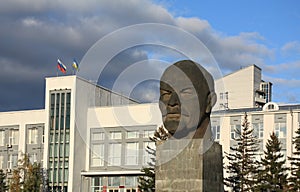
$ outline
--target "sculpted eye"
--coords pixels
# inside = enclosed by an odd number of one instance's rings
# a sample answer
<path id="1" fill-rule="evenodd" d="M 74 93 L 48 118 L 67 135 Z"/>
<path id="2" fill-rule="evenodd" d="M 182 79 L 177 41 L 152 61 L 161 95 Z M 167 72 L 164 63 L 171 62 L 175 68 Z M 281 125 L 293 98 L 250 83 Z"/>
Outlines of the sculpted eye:
<path id="1" fill-rule="evenodd" d="M 161 96 L 170 95 L 171 93 L 171 91 L 164 90 L 160 90 L 160 94 Z"/>
<path id="2" fill-rule="evenodd" d="M 188 88 L 181 90 L 180 94 L 181 93 L 183 95 L 189 95 L 193 94 L 193 92 L 192 88 Z"/>

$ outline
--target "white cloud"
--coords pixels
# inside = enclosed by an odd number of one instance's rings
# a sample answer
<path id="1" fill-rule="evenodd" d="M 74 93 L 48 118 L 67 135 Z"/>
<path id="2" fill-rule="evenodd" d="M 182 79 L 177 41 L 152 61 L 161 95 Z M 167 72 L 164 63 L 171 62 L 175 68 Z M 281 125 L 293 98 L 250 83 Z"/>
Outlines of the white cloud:
<path id="1" fill-rule="evenodd" d="M 287 55 L 295 53 L 300 54 L 300 42 L 296 41 L 291 41 L 293 42 L 289 42 L 282 46 L 281 50 L 283 54 L 283 55 Z"/>

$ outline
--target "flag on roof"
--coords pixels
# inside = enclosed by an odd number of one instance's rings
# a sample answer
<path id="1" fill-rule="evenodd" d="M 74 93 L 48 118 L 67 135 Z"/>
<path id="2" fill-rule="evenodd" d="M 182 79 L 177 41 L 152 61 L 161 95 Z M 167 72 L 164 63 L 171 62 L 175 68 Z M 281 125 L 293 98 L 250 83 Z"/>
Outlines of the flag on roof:
<path id="1" fill-rule="evenodd" d="M 65 74 L 67 69 L 65 65 L 58 59 L 57 61 L 58 63 L 57 62 L 57 67 L 61 72 Z"/>
<path id="2" fill-rule="evenodd" d="M 79 67 L 78 63 L 74 58 L 73 60 L 72 67 L 77 70 L 79 69 Z"/>

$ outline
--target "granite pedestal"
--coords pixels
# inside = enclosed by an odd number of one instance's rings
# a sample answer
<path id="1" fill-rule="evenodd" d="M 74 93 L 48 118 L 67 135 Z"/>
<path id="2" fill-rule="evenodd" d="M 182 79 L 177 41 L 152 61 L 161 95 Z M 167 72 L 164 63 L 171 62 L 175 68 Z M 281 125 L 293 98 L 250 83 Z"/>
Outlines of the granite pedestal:
<path id="1" fill-rule="evenodd" d="M 223 192 L 223 180 L 222 147 L 217 142 L 213 142 L 205 146 L 202 139 L 195 139 L 189 140 L 179 139 L 177 140 L 169 140 L 163 143 L 157 143 L 156 154 L 156 192 Z"/>

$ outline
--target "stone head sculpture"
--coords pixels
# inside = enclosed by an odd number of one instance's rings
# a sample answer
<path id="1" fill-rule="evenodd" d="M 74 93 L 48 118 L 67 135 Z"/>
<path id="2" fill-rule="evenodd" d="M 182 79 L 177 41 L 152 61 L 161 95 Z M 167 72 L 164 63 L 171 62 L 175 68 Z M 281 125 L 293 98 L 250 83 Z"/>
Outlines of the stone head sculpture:
<path id="1" fill-rule="evenodd" d="M 203 138 L 206 132 L 211 132 L 210 127 L 210 115 L 212 108 L 216 101 L 216 95 L 214 91 L 214 82 L 211 74 L 198 64 L 190 60 L 183 60 L 178 62 L 177 62 L 166 69 L 163 74 L 160 81 L 160 90 L 159 107 L 161 111 L 164 126 L 174 138 Z"/>

